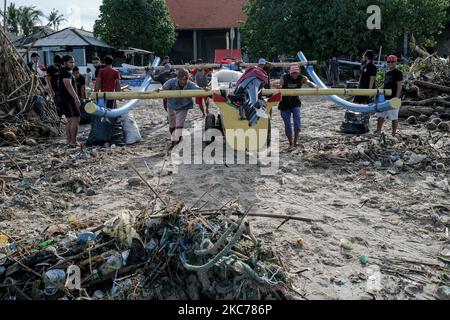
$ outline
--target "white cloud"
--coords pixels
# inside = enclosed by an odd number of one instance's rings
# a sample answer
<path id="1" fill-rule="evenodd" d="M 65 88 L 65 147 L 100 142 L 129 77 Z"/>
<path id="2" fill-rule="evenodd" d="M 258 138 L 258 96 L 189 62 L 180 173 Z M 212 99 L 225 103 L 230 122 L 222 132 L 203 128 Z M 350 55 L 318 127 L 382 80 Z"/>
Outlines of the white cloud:
<path id="1" fill-rule="evenodd" d="M 99 14 L 99 8 L 103 0 L 11 0 L 7 0 L 8 4 L 12 2 L 19 6 L 25 5 L 28 6 L 35 6 L 45 14 L 43 15 L 48 15 L 51 11 L 54 8 L 64 15 L 67 21 L 65 21 L 61 24 L 60 28 L 71 26 L 79 28 L 83 27 L 86 30 L 93 31 L 93 26 Z M 45 24 L 47 19 L 42 19 Z"/>

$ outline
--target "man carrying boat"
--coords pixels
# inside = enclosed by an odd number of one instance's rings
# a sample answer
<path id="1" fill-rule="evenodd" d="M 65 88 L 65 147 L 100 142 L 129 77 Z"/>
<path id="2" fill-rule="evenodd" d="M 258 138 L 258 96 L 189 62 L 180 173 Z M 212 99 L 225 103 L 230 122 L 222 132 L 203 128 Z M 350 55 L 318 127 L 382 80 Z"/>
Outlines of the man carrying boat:
<path id="1" fill-rule="evenodd" d="M 168 98 L 169 129 L 172 136 L 172 148 L 182 141 L 182 132 L 187 114 L 189 109 L 193 109 L 193 102 L 192 98 Z M 184 69 L 179 69 L 177 78 L 168 80 L 163 86 L 162 90 L 197 90 L 202 89 L 197 84 L 189 80 L 189 72 Z M 157 93 L 162 89 L 156 89 Z M 207 87 L 205 90 L 209 90 Z"/>
<path id="2" fill-rule="evenodd" d="M 299 136 L 301 129 L 301 101 L 299 97 L 283 97 L 279 105 L 279 109 L 285 126 L 285 132 L 289 142 L 289 147 L 291 148 L 298 145 Z M 306 77 L 301 74 L 299 65 L 292 65 L 289 72 L 283 75 L 280 80 L 280 87 L 283 89 L 299 89 L 305 84 L 312 88 L 316 88 L 318 87 Z M 292 129 L 291 117 L 293 119 L 294 127 L 294 132 Z"/>
<path id="3" fill-rule="evenodd" d="M 176 73 L 172 71 L 172 67 L 170 63 L 165 63 L 164 66 L 163 72 L 157 75 L 153 73 L 151 73 L 151 76 L 153 80 L 159 82 L 162 86 L 169 80 L 177 77 Z M 166 112 L 167 112 L 167 98 L 163 98 L 163 105 Z M 150 68 L 146 68 L 147 72 L 151 72 L 151 66 Z"/>

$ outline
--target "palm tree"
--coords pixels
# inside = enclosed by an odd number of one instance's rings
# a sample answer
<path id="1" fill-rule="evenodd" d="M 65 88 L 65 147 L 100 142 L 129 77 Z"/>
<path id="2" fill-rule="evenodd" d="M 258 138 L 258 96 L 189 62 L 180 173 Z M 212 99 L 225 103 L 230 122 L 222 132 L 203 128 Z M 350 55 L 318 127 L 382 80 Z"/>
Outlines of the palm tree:
<path id="1" fill-rule="evenodd" d="M 8 31 L 16 35 L 20 34 L 19 33 L 19 9 L 15 7 L 15 3 L 10 3 L 6 10 L 7 16 L 7 27 Z"/>
<path id="2" fill-rule="evenodd" d="M 39 23 L 41 23 L 40 17 L 44 16 L 41 10 L 37 10 L 35 6 L 21 6 L 19 9 L 19 23 L 22 33 L 26 36 L 30 35 L 33 31 L 35 26 Z"/>
<path id="3" fill-rule="evenodd" d="M 63 14 L 60 14 L 58 10 L 53 9 L 50 13 L 47 18 L 50 25 L 51 24 L 53 26 L 53 30 L 57 32 L 61 23 L 62 22 L 66 20 Z"/>

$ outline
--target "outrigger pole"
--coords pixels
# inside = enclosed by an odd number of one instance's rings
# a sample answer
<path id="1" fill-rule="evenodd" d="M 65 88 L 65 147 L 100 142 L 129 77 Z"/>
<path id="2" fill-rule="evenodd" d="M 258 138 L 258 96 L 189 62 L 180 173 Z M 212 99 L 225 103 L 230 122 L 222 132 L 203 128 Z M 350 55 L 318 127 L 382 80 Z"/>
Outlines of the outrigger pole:
<path id="1" fill-rule="evenodd" d="M 118 117 L 130 111 L 131 108 L 129 106 L 116 109 L 106 109 L 104 106 L 104 100 L 118 100 L 123 99 L 127 100 L 131 99 L 140 100 L 154 99 L 173 98 L 209 97 L 215 94 L 220 94 L 220 90 L 169 90 L 167 91 L 137 92 L 100 92 L 91 94 L 90 99 L 98 101 L 101 106 L 92 103 L 88 103 L 85 108 L 87 113 L 100 116 L 106 116 L 112 118 Z M 391 95 L 393 90 L 361 89 L 341 89 L 335 88 L 331 89 L 309 88 L 304 89 L 263 89 L 262 94 L 266 96 L 281 94 L 281 96 L 316 96 L 323 95 L 327 96 L 334 95 L 365 96 L 376 96 L 382 94 Z"/>
<path id="2" fill-rule="evenodd" d="M 396 98 L 386 101 L 384 95 L 392 95 L 392 90 L 364 89 L 347 89 L 327 88 L 314 71 L 314 67 L 315 61 L 308 61 L 301 51 L 297 54 L 301 62 L 287 63 L 273 63 L 272 66 L 289 66 L 297 64 L 305 66 L 311 79 L 321 88 L 301 89 L 267 89 L 262 90 L 262 95 L 300 96 L 321 95 L 325 95 L 338 105 L 345 109 L 357 112 L 381 112 L 393 109 L 398 109 L 401 105 L 401 100 Z M 137 105 L 138 100 L 145 99 L 178 98 L 209 97 L 215 94 L 220 95 L 220 91 L 216 90 L 190 90 L 146 92 L 149 86 L 151 78 L 148 74 L 140 92 L 97 93 L 92 93 L 90 98 L 98 103 L 89 102 L 85 107 L 86 112 L 94 115 L 115 118 L 127 113 Z M 352 103 L 338 97 L 338 95 L 363 96 L 376 96 L 376 102 L 368 105 L 361 105 Z M 117 109 L 107 109 L 105 100 L 134 99 L 122 107 Z M 224 65 L 204 64 L 202 65 L 184 65 L 178 67 L 195 67 L 193 68 L 222 66 Z M 158 64 L 155 60 L 152 66 L 155 69 L 162 67 L 155 67 Z M 257 64 L 240 64 L 243 66 L 249 66 Z"/>
<path id="3" fill-rule="evenodd" d="M 234 63 L 230 64 L 196 64 L 176 65 L 172 65 L 172 69 L 219 69 L 223 67 L 230 66 L 237 66 L 246 68 L 259 65 L 256 63 Z M 293 65 L 305 66 L 312 65 L 316 65 L 317 61 L 300 62 L 298 61 L 296 62 L 283 63 L 267 62 L 268 66 L 269 65 L 276 68 L 287 68 Z M 146 67 L 134 67 L 132 68 L 126 68 L 127 70 L 138 71 L 142 71 L 146 69 Z M 152 67 L 153 70 L 163 70 L 165 66 L 158 66 L 156 67 Z"/>
<path id="4" fill-rule="evenodd" d="M 393 109 L 399 109 L 401 105 L 401 100 L 397 98 L 394 98 L 388 101 L 385 100 L 385 95 L 392 95 L 392 93 L 382 93 L 380 89 L 380 93 L 376 98 L 376 102 L 367 105 L 355 104 L 338 97 L 335 93 L 327 97 L 339 106 L 345 109 L 356 112 L 363 112 L 367 113 L 374 112 L 382 112 L 387 111 Z M 321 88 L 326 89 L 326 85 L 322 82 L 315 72 L 313 66 L 309 65 L 306 68 L 309 75 L 315 84 Z M 301 62 L 307 63 L 308 61 L 301 51 L 297 53 Z M 352 94 L 354 96 L 356 95 Z"/>

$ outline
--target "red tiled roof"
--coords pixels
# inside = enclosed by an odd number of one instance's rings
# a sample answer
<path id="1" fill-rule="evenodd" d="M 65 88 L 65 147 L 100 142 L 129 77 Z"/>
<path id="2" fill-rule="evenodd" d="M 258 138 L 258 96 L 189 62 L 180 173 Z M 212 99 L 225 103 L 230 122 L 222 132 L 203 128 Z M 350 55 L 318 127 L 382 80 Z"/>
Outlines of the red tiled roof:
<path id="1" fill-rule="evenodd" d="M 247 19 L 242 9 L 247 0 L 165 0 L 177 30 L 188 29 L 217 29 L 234 28 L 238 27 L 239 21 L 244 21 Z"/>

